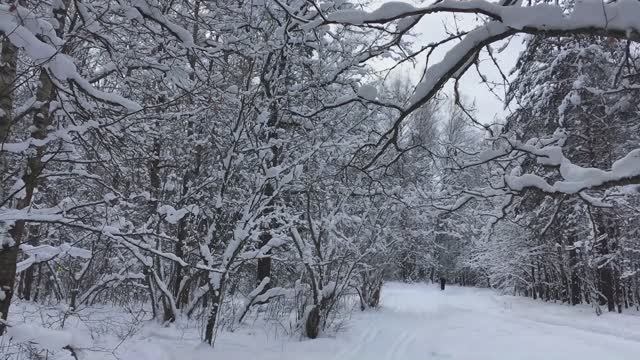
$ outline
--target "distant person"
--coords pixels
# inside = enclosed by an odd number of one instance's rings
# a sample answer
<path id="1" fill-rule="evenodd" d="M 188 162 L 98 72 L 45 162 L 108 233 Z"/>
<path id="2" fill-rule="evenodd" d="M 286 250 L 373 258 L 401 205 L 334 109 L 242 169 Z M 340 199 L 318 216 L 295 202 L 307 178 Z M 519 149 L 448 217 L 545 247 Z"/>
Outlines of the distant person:
<path id="1" fill-rule="evenodd" d="M 440 280 L 440 286 L 442 291 L 444 291 L 445 290 L 446 280 L 444 277 L 441 277 Z"/>

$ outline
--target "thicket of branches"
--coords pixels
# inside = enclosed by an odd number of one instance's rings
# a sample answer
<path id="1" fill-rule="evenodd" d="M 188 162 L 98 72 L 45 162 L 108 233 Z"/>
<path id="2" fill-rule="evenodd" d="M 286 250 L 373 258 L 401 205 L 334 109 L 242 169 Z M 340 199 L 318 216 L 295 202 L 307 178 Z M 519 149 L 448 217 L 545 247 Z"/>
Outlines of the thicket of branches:
<path id="1" fill-rule="evenodd" d="M 409 245 L 400 231 L 412 231 L 420 237 L 425 220 L 403 203 L 401 188 L 427 186 L 417 174 L 433 175 L 431 160 L 420 161 L 435 142 L 435 109 L 425 108 L 405 137 L 415 160 L 389 158 L 384 169 L 370 171 L 362 166 L 368 157 L 356 155 L 363 144 L 375 140 L 394 115 L 393 108 L 377 103 L 409 95 L 388 89 L 377 95 L 375 74 L 364 62 L 372 56 L 370 36 L 352 27 L 305 29 L 297 19 L 317 10 L 305 2 L 291 4 L 216 1 L 162 2 L 65 1 L 57 2 L 26 1 L 2 6 L 3 30 L 1 82 L 2 104 L 2 157 L 0 282 L 3 319 L 10 315 L 11 298 L 44 303 L 65 302 L 69 313 L 100 302 L 122 305 L 132 302 L 148 303 L 152 317 L 168 324 L 181 316 L 198 318 L 204 323 L 203 340 L 212 343 L 219 325 L 242 321 L 252 308 L 276 301 L 284 302 L 297 321 L 292 325 L 311 338 L 327 326 L 345 294 L 358 296 L 361 308 L 377 306 L 383 278 L 407 252 L 426 257 L 426 239 L 416 237 Z M 223 309 L 241 300 L 244 305 L 232 314 Z M 346 4 L 324 7 L 327 14 L 350 5 Z"/>

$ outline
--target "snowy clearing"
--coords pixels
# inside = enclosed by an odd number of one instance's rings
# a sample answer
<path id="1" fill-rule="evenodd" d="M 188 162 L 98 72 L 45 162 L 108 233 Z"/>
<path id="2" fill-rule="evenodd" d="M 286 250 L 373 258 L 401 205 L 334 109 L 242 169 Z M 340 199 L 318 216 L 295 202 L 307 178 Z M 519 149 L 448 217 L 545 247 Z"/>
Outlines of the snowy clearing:
<path id="1" fill-rule="evenodd" d="M 264 359 L 364 359 L 371 360 L 404 359 L 449 359 L 453 360 L 512 359 L 637 359 L 640 352 L 640 317 L 628 314 L 623 315 L 607 313 L 597 317 L 591 308 L 585 306 L 572 308 L 562 305 L 543 303 L 524 298 L 499 295 L 491 290 L 471 288 L 449 287 L 443 293 L 434 285 L 390 283 L 384 287 L 381 310 L 355 314 L 344 333 L 340 333 L 335 339 L 325 338 L 312 341 L 270 341 L 268 345 L 266 333 L 257 335 L 263 342 L 223 333 L 213 352 L 234 359 L 254 359 L 257 353 Z M 207 351 L 193 353 L 194 359 L 204 359 L 211 355 Z M 166 343 L 167 350 L 177 355 L 184 352 Z"/>
<path id="2" fill-rule="evenodd" d="M 278 359 L 333 359 L 340 360 L 361 359 L 374 360 L 401 359 L 405 360 L 422 359 L 480 360 L 485 359 L 582 359 L 612 359 L 616 360 L 637 359 L 640 352 L 640 317 L 636 314 L 624 314 L 606 313 L 598 318 L 588 306 L 569 307 L 564 305 L 539 302 L 520 297 L 502 296 L 491 290 L 450 286 L 442 293 L 436 285 L 390 283 L 384 287 L 382 307 L 377 311 L 357 312 L 345 324 L 345 328 L 334 336 L 302 341 L 253 326 L 249 329 L 220 333 L 214 349 L 201 343 L 197 328 L 146 326 L 121 343 L 116 337 L 102 336 L 94 341 L 91 351 L 83 351 L 83 359 L 115 359 L 194 360 L 220 358 L 239 360 L 260 358 L 265 360 Z"/>
<path id="3" fill-rule="evenodd" d="M 480 360 L 485 359 L 621 359 L 637 359 L 640 352 L 640 317 L 632 315 L 604 314 L 598 318 L 589 307 L 573 307 L 537 302 L 530 299 L 499 295 L 490 290 L 470 288 L 450 287 L 442 293 L 435 285 L 410 285 L 391 283 L 384 288 L 381 310 L 356 314 L 349 323 L 347 330 L 335 339 L 324 338 L 313 341 L 264 343 L 252 342 L 251 346 L 236 337 L 222 336 L 214 351 L 233 359 L 254 359 L 257 353 L 264 359 L 331 359 L 342 360 L 361 359 L 374 360 L 401 359 L 405 360 L 422 359 Z M 194 354 L 196 359 L 205 359 L 206 353 Z"/>

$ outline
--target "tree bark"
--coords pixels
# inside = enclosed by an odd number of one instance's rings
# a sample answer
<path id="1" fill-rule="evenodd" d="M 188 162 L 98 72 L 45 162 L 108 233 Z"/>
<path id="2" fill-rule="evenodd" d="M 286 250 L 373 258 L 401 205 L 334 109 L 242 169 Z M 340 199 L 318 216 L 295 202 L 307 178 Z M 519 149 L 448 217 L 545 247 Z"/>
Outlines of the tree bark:
<path id="1" fill-rule="evenodd" d="M 6 38 L 1 43 L 2 49 L 0 55 L 0 144 L 4 143 L 7 139 L 10 131 L 12 118 L 13 102 L 14 99 L 13 94 L 17 73 L 17 61 L 18 49 Z"/>
<path id="2" fill-rule="evenodd" d="M 572 235 L 569 239 L 569 243 L 571 243 L 567 245 L 571 247 L 568 252 L 570 272 L 570 301 L 572 305 L 576 305 L 581 303 L 581 292 L 580 279 L 578 275 L 578 265 L 577 252 L 574 247 L 575 239 Z"/>
<path id="3" fill-rule="evenodd" d="M 16 70 L 18 49 L 5 38 L 2 42 L 2 49 L 0 55 L 0 146 L 6 141 L 9 135 L 12 120 L 13 100 L 13 89 L 16 79 Z M 3 243 L 0 249 L 0 319 L 6 320 L 7 318 L 14 287 L 17 256 L 19 242 L 16 242 L 14 236 L 11 232 L 10 235 L 13 239 L 13 244 Z M 0 158 L 3 163 L 0 163 L 3 177 L 5 173 L 4 158 Z M 4 333 L 5 327 L 0 320 L 0 335 Z"/>
<path id="4" fill-rule="evenodd" d="M 213 290 L 211 298 L 211 306 L 210 311 L 205 329 L 204 341 L 210 345 L 213 345 L 214 341 L 214 335 L 217 319 L 218 314 L 220 307 L 222 298 L 221 294 L 221 290 Z"/>

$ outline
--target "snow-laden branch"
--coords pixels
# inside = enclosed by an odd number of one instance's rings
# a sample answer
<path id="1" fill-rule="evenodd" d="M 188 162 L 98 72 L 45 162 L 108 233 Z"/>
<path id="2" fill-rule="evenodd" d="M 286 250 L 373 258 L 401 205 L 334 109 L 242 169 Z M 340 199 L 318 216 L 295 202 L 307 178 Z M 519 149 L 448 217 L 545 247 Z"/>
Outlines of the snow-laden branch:
<path id="1" fill-rule="evenodd" d="M 0 31 L 13 45 L 22 50 L 37 64 L 45 68 L 52 77 L 59 81 L 69 81 L 78 86 L 84 93 L 105 103 L 122 106 L 129 112 L 139 111 L 141 107 L 136 103 L 116 94 L 101 91 L 92 86 L 78 71 L 73 59 L 67 55 L 60 53 L 54 46 L 40 40 L 38 36 L 45 38 L 57 46 L 61 46 L 64 42 L 57 37 L 50 23 L 38 17 L 28 10 L 19 6 L 0 5 Z"/>
<path id="2" fill-rule="evenodd" d="M 120 231 L 117 227 L 106 225 L 97 226 L 86 224 L 75 218 L 71 218 L 67 216 L 68 209 L 66 210 L 62 207 L 51 207 L 53 208 L 35 209 L 31 208 L 21 209 L 0 209 L 0 222 L 12 223 L 19 221 L 60 224 L 102 235 L 125 246 L 132 252 L 140 250 L 147 252 L 170 261 L 175 262 L 185 267 L 191 267 L 185 260 L 172 253 L 159 250 L 153 247 L 146 240 L 139 240 L 140 238 L 151 237 L 161 238 L 175 242 L 175 239 L 159 234 L 144 232 L 137 232 L 133 233 Z M 202 270 L 216 272 L 217 270 L 202 264 L 198 264 L 193 267 Z M 139 259 L 146 265 L 144 256 L 140 254 Z"/>
<path id="3" fill-rule="evenodd" d="M 418 7 L 405 3 L 391 1 L 370 12 L 359 10 L 342 10 L 329 14 L 306 25 L 307 27 L 319 24 L 333 24 L 337 23 L 349 25 L 384 24 L 436 13 L 472 13 L 486 16 L 489 20 L 468 33 L 446 53 L 441 61 L 427 68 L 423 77 L 416 87 L 412 96 L 391 128 L 375 146 L 380 150 L 365 167 L 372 166 L 390 146 L 396 144 L 398 130 L 410 114 L 428 102 L 452 78 L 459 78 L 468 68 L 469 62 L 475 59 L 479 51 L 488 45 L 518 33 L 540 34 L 550 36 L 583 34 L 602 35 L 640 42 L 640 2 L 635 0 L 621 0 L 606 4 L 600 1 L 578 1 L 569 13 L 562 7 L 550 4 L 540 4 L 532 6 L 522 6 L 518 4 L 507 6 L 482 0 L 459 1 L 455 0 L 442 0 L 428 6 Z M 546 192 L 577 193 L 589 189 L 640 183 L 640 156 L 636 150 L 615 163 L 610 171 L 576 166 L 563 155 L 561 149 L 549 147 L 545 149 L 526 149 L 548 165 L 558 167 L 563 179 L 551 185 L 539 176 L 531 174 L 513 174 L 505 178 L 506 185 L 516 191 L 534 187 Z"/>
<path id="4" fill-rule="evenodd" d="M 193 37 L 189 31 L 168 19 L 162 12 L 159 5 L 155 1 L 151 5 L 149 0 L 133 0 L 130 10 L 129 16 L 133 18 L 142 17 L 150 20 L 158 24 L 165 29 L 182 42 L 183 45 L 189 48 L 193 47 L 195 45 Z"/>
<path id="5" fill-rule="evenodd" d="M 496 21 L 492 21 L 471 31 L 465 36 L 461 42 L 456 45 L 447 53 L 442 61 L 428 68 L 422 80 L 416 87 L 413 95 L 404 111 L 406 115 L 416 110 L 432 98 L 447 81 L 457 74 L 460 69 L 465 68 L 469 61 L 474 58 L 477 52 L 485 46 L 514 34 L 514 31 L 500 22 Z"/>
<path id="6" fill-rule="evenodd" d="M 46 262 L 58 257 L 66 255 L 77 258 L 89 259 L 92 255 L 91 251 L 73 246 L 64 242 L 63 244 L 56 246 L 45 245 L 33 246 L 26 244 L 21 244 L 20 248 L 24 254 L 29 256 L 28 258 L 18 263 L 16 272 L 21 272 L 27 269 L 32 265 L 37 263 Z"/>
<path id="7" fill-rule="evenodd" d="M 95 121 L 88 121 L 80 125 L 71 125 L 67 127 L 61 128 L 51 132 L 43 139 L 37 139 L 32 137 L 20 142 L 4 143 L 0 143 L 0 152 L 4 151 L 12 153 L 21 153 L 27 150 L 32 146 L 37 147 L 41 147 L 46 145 L 51 142 L 58 140 L 70 140 L 72 132 L 82 135 L 91 130 L 100 127 L 99 123 Z"/>
<path id="8" fill-rule="evenodd" d="M 384 24 L 395 20 L 441 12 L 472 13 L 482 14 L 499 19 L 498 12 L 499 14 L 498 5 L 484 1 L 453 1 L 445 0 L 426 7 L 417 7 L 405 2 L 394 1 L 390 1 L 383 4 L 377 9 L 370 12 L 362 10 L 342 10 L 334 12 L 325 17 L 325 23 L 338 23 L 355 25 L 368 24 Z"/>
<path id="9" fill-rule="evenodd" d="M 557 193 L 576 194 L 588 189 L 602 188 L 635 184 L 640 184 L 640 149 L 635 149 L 622 158 L 614 162 L 610 171 L 594 168 L 585 168 L 572 163 L 564 154 L 560 146 L 551 146 L 540 149 L 529 145 L 521 144 L 516 144 L 516 149 L 533 154 L 539 164 L 558 168 L 563 179 L 550 185 L 543 177 L 533 174 L 512 174 L 505 177 L 505 183 L 512 190 L 521 191 L 528 188 L 536 188 L 548 193 Z"/>
<path id="10" fill-rule="evenodd" d="M 566 15 L 561 7 L 545 4 L 525 7 L 517 6 L 504 6 L 482 0 L 461 1 L 444 0 L 430 6 L 418 8 L 406 3 L 390 2 L 371 12 L 356 10 L 346 10 L 334 12 L 327 17 L 327 22 L 357 25 L 371 23 L 384 23 L 399 19 L 436 13 L 475 13 L 489 16 L 492 20 L 468 33 L 461 42 L 449 50 L 442 61 L 428 68 L 423 79 L 417 86 L 414 94 L 403 113 L 409 113 L 415 110 L 432 98 L 439 89 L 480 49 L 487 45 L 519 32 L 555 35 L 584 33 L 605 35 L 636 40 L 640 40 L 640 2 L 633 0 L 623 0 L 606 4 L 597 1 L 576 3 L 575 8 L 570 14 Z"/>
<path id="11" fill-rule="evenodd" d="M 640 39 L 640 18 L 637 14 L 640 10 L 640 3 L 635 0 L 621 0 L 604 4 L 600 1 L 577 1 L 573 11 L 567 15 L 562 7 L 549 4 L 540 4 L 532 6 L 506 6 L 483 0 L 460 1 L 456 0 L 444 0 L 425 7 L 418 7 L 402 2 L 391 1 L 370 12 L 359 10 L 347 10 L 337 11 L 327 16 L 324 23 L 338 23 L 356 25 L 366 24 L 385 23 L 400 19 L 437 13 L 469 13 L 485 15 L 513 29 L 523 31 L 559 31 L 564 32 L 587 31 L 595 31 L 599 30 L 628 38 Z"/>

